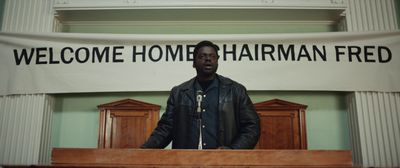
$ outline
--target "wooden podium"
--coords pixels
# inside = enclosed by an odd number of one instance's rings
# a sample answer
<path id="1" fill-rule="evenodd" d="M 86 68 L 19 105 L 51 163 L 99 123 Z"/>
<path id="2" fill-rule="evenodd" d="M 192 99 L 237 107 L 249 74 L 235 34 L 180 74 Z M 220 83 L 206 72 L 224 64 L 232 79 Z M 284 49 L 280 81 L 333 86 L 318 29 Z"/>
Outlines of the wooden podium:
<path id="1" fill-rule="evenodd" d="M 352 167 L 352 160 L 351 151 L 335 150 L 248 150 L 168 150 L 146 149 L 70 149 L 54 148 L 52 154 L 52 166 L 59 167 Z"/>

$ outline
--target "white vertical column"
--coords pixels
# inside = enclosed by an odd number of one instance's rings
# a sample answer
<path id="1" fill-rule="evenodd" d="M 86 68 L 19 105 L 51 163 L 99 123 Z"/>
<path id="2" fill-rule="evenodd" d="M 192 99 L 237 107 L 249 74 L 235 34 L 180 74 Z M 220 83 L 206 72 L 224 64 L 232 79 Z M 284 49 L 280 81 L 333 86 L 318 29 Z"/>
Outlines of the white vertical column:
<path id="1" fill-rule="evenodd" d="M 347 3 L 348 3 L 346 11 L 347 30 L 351 32 L 366 31 L 373 31 L 394 30 L 398 29 L 397 21 L 396 14 L 395 4 L 394 0 L 348 0 Z"/>
<path id="2" fill-rule="evenodd" d="M 54 98 L 45 94 L 24 94 L 22 95 L 16 95 L 0 96 L 0 164 L 15 164 L 19 165 L 40 164 L 45 164 L 50 163 L 51 140 L 50 142 L 52 114 L 54 105 Z M 53 0 L 6 0 L 3 17 L 2 31 L 7 32 L 53 32 Z"/>
<path id="3" fill-rule="evenodd" d="M 352 144 L 353 158 L 355 165 L 360 166 L 395 167 L 400 166 L 400 113 L 400 93 L 392 92 L 355 92 L 348 96 L 348 105 L 351 139 Z M 347 0 L 348 6 L 346 13 L 346 18 L 347 30 L 351 32 L 366 31 L 394 31 L 398 29 L 395 6 L 395 0 Z"/>
<path id="4" fill-rule="evenodd" d="M 348 96 L 349 108 L 349 119 L 350 123 L 353 152 L 353 156 L 355 164 L 365 166 L 392 167 L 399 166 L 400 160 L 400 93 L 365 92 L 356 92 Z"/>
<path id="5" fill-rule="evenodd" d="M 53 0 L 28 0 L 30 1 L 22 0 L 6 0 L 5 5 L 3 17 L 2 31 L 9 32 L 53 32 L 53 22 L 54 18 L 53 9 L 53 4 L 54 4 Z"/>
<path id="6" fill-rule="evenodd" d="M 27 95 L 21 95 L 1 96 L 0 99 L 0 164 L 40 164 L 38 163 L 44 164 L 48 163 L 50 155 L 49 154 L 51 126 L 51 116 L 54 104 L 53 98 L 44 94 L 31 94 Z"/>

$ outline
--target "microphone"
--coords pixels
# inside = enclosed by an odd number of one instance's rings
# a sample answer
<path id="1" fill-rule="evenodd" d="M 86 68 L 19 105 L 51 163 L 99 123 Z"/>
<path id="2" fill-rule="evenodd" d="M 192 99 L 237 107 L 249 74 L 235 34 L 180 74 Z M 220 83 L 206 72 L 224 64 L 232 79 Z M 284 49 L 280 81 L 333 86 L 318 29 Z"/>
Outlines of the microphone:
<path id="1" fill-rule="evenodd" d="M 199 118 L 201 118 L 202 106 L 203 93 L 202 90 L 197 90 L 196 95 L 197 107 L 197 111 L 196 109 Z"/>

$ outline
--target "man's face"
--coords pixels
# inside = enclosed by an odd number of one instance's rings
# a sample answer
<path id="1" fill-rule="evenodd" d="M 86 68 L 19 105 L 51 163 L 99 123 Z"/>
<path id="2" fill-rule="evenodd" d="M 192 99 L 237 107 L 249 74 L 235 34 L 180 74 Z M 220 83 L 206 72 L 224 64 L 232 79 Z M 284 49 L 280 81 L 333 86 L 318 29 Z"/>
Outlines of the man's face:
<path id="1" fill-rule="evenodd" d="M 197 56 L 195 56 L 195 60 L 193 64 L 193 66 L 196 70 L 198 75 L 203 76 L 210 76 L 215 74 L 217 70 L 218 66 L 218 56 L 214 48 L 207 46 L 203 46 L 205 47 L 200 48 Z"/>

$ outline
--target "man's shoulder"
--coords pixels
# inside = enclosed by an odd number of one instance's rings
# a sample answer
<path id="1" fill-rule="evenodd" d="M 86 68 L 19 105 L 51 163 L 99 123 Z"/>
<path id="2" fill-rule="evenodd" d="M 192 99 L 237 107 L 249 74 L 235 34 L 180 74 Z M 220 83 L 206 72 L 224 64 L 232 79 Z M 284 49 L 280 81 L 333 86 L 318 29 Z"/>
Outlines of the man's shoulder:
<path id="1" fill-rule="evenodd" d="M 242 84 L 228 77 L 223 76 L 218 74 L 217 76 L 219 81 L 221 85 L 229 86 L 239 88 L 245 88 Z M 173 87 L 172 90 L 187 90 L 192 88 L 195 81 L 195 77 L 192 78 L 180 84 Z"/>
<path id="2" fill-rule="evenodd" d="M 232 85 L 234 87 L 242 87 L 240 88 L 244 87 L 242 84 L 228 77 L 222 76 L 223 75 L 218 75 L 218 77 L 222 85 Z"/>

